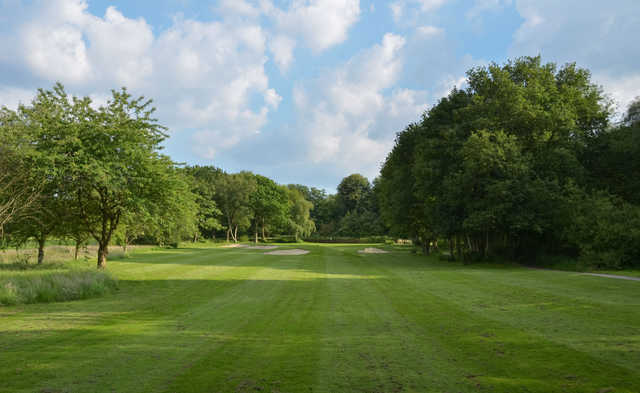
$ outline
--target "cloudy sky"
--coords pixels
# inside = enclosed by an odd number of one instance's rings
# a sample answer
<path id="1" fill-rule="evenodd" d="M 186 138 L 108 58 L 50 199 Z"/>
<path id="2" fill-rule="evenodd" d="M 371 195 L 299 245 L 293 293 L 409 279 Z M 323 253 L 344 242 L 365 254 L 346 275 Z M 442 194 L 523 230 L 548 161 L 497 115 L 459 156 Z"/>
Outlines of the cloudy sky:
<path id="1" fill-rule="evenodd" d="M 62 82 L 70 93 L 91 96 L 96 103 L 105 102 L 111 88 L 128 87 L 133 93 L 155 99 L 159 121 L 171 129 L 165 152 L 179 162 L 216 165 L 228 171 L 249 170 L 274 178 L 281 183 L 300 183 L 334 190 L 341 178 L 356 171 L 372 179 L 392 145 L 395 135 L 455 86 L 463 86 L 466 69 L 519 56 L 541 54 L 544 62 L 574 62 L 593 71 L 593 79 L 623 107 L 640 92 L 640 0 L 399 0 L 395 1 L 347 0 L 230 0 L 208 1 L 187 0 L 119 1 L 89 0 L 0 0 L 0 104 L 15 108 L 18 102 L 28 103 L 38 87 L 50 88 L 56 80 Z"/>

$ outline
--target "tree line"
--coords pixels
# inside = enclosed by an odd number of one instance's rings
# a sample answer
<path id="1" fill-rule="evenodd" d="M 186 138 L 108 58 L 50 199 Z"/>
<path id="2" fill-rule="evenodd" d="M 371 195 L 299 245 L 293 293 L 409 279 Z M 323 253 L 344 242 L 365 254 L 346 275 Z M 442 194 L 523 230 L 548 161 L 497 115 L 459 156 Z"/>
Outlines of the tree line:
<path id="1" fill-rule="evenodd" d="M 612 103 L 598 86 L 592 83 L 589 71 L 570 63 L 560 67 L 553 63 L 542 64 L 540 57 L 524 57 L 504 63 L 474 68 L 467 72 L 467 89 L 455 89 L 424 114 L 420 121 L 409 125 L 397 135 L 394 147 L 384 162 L 376 189 L 381 215 L 393 234 L 412 238 L 428 252 L 441 239 L 446 240 L 451 258 L 471 260 L 500 256 L 533 262 L 550 255 L 562 255 L 576 257 L 588 264 L 601 267 L 623 267 L 640 266 L 640 99 L 633 102 L 622 121 L 615 121 Z"/>
<path id="2" fill-rule="evenodd" d="M 161 144 L 167 136 L 165 127 L 161 126 L 153 116 L 152 101 L 143 97 L 133 98 L 125 88 L 113 92 L 107 104 L 96 108 L 88 97 L 70 97 L 59 82 L 50 90 L 40 89 L 31 103 L 12 110 L 3 107 L 0 111 L 0 237 L 2 244 L 19 246 L 32 239 L 38 243 L 38 262 L 43 263 L 46 240 L 65 238 L 75 240 L 76 251 L 92 237 L 98 245 L 98 267 L 105 267 L 110 244 L 116 242 L 126 248 L 133 241 L 141 239 L 160 245 L 173 244 L 185 239 L 197 240 L 202 236 L 213 237 L 223 231 L 228 241 L 238 241 L 239 232 L 252 232 L 257 242 L 259 234 L 264 240 L 267 233 L 290 233 L 297 239 L 308 235 L 316 229 L 310 216 L 311 204 L 297 186 L 279 186 L 271 179 L 248 172 L 229 174 L 215 167 L 179 165 L 161 153 Z"/>

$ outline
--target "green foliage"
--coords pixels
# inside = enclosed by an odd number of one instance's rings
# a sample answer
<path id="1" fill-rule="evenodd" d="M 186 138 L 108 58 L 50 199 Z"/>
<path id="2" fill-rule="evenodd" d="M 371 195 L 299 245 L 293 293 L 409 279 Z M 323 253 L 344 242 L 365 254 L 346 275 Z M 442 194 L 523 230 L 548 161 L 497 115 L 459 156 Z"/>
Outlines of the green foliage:
<path id="1" fill-rule="evenodd" d="M 224 215 L 226 227 L 226 235 L 227 241 L 232 240 L 238 243 L 238 230 L 247 229 L 250 225 L 252 217 L 252 212 L 250 206 L 250 195 L 256 191 L 257 185 L 254 175 L 249 172 L 242 172 L 235 174 L 224 174 L 218 178 L 217 188 L 219 191 L 216 195 L 216 201 Z"/>
<path id="2" fill-rule="evenodd" d="M 259 228 L 261 228 L 262 238 L 266 242 L 266 231 L 271 228 L 281 228 L 286 226 L 289 212 L 289 204 L 288 193 L 286 188 L 277 184 L 272 180 L 260 175 L 255 175 L 256 187 L 255 191 L 249 197 L 249 204 L 252 212 L 255 240 L 257 243 Z"/>
<path id="3" fill-rule="evenodd" d="M 142 97 L 134 98 L 124 89 L 112 92 L 112 97 L 105 106 L 95 109 L 88 98 L 69 97 L 59 82 L 52 90 L 40 90 L 30 106 L 21 105 L 16 113 L 3 109 L 2 129 L 21 130 L 21 138 L 13 138 L 13 145 L 23 156 L 30 169 L 29 179 L 42 187 L 30 209 L 24 211 L 14 224 L 13 239 L 26 239 L 33 236 L 43 245 L 49 236 L 70 236 L 82 240 L 88 232 L 99 243 L 98 266 L 104 267 L 110 241 L 121 223 L 128 220 L 130 230 L 133 222 L 145 217 L 145 222 L 154 223 L 162 237 L 180 237 L 192 231 L 191 218 L 195 209 L 191 192 L 176 172 L 175 165 L 168 157 L 159 154 L 160 144 L 165 138 L 164 129 L 152 116 L 155 109 L 151 107 L 151 101 Z"/>
<path id="4" fill-rule="evenodd" d="M 210 238 L 214 237 L 216 231 L 222 229 L 222 225 L 220 221 L 222 213 L 216 202 L 217 188 L 217 183 L 224 174 L 223 170 L 210 166 L 196 166 L 184 168 L 184 172 L 190 179 L 193 193 L 196 195 L 197 213 L 197 220 L 198 230 L 193 240 L 197 240 L 200 235 Z"/>
<path id="5" fill-rule="evenodd" d="M 304 237 L 308 236 L 316 230 L 315 224 L 310 217 L 310 211 L 313 207 L 312 203 L 306 200 L 303 194 L 294 186 L 290 186 L 288 189 L 289 207 L 289 227 L 295 236 L 296 240 L 300 240 Z"/>
<path id="6" fill-rule="evenodd" d="M 624 244 L 637 243 L 632 223 L 621 219 L 614 206 L 634 218 L 635 206 L 622 204 L 592 191 L 605 189 L 635 204 L 640 193 L 637 182 L 639 142 L 633 126 L 610 127 L 611 103 L 590 80 L 590 73 L 571 64 L 558 68 L 554 63 L 542 64 L 539 57 L 527 58 L 471 69 L 467 74 L 469 87 L 465 90 L 454 90 L 424 115 L 421 122 L 409 125 L 396 139 L 396 145 L 385 161 L 376 189 L 383 218 L 393 233 L 415 239 L 426 248 L 437 238 L 447 238 L 451 254 L 463 258 L 484 258 L 491 254 L 534 260 L 540 255 L 557 253 L 589 255 L 599 255 L 599 265 L 628 266 L 636 254 L 635 248 Z"/>

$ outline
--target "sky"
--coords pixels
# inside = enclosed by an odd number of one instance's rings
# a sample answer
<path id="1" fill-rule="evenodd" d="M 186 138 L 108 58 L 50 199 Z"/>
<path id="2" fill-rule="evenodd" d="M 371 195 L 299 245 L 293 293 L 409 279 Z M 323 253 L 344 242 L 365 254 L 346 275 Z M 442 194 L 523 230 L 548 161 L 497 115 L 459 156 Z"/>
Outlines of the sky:
<path id="1" fill-rule="evenodd" d="M 358 172 L 372 180 L 378 175 L 381 164 L 393 146 L 395 136 L 456 86 L 465 88 L 465 72 L 471 68 L 523 56 L 541 55 L 543 62 L 572 63 L 592 71 L 592 79 L 624 110 L 630 101 L 640 94 L 640 0 L 409 0 L 379 1 L 363 0 L 230 0 L 208 1 L 185 0 L 121 1 L 87 0 L 0 0 L 0 105 L 15 109 L 19 103 L 28 104 L 38 88 L 50 88 L 59 80 L 70 94 L 92 97 L 96 106 L 107 102 L 111 90 L 126 86 L 132 94 L 153 98 L 159 123 L 170 128 L 163 152 L 181 163 L 218 166 L 229 172 L 248 170 L 273 178 L 281 184 L 298 183 L 334 191 L 341 178 Z"/>

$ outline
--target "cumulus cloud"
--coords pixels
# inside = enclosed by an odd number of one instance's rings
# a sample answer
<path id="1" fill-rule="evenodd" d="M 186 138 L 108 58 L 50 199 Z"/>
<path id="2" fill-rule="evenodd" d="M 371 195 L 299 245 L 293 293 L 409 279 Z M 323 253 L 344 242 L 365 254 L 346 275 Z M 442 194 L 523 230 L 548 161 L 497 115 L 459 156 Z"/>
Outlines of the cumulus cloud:
<path id="1" fill-rule="evenodd" d="M 393 18 L 396 23 L 401 23 L 415 24 L 418 17 L 422 14 L 432 12 L 437 10 L 446 4 L 448 0 L 397 0 L 389 4 L 389 5 Z M 410 15 L 409 20 L 404 20 L 403 15 Z"/>
<path id="2" fill-rule="evenodd" d="M 640 72 L 637 67 L 640 62 L 640 49 L 636 41 L 640 34 L 640 2 L 633 0 L 620 0 L 614 4 L 603 2 L 590 2 L 587 7 L 582 0 L 568 0 L 560 2 L 551 0 L 516 0 L 516 9 L 525 20 L 515 34 L 510 51 L 510 56 L 542 54 L 544 60 L 562 63 L 575 61 L 580 66 L 589 68 L 602 82 L 607 87 L 611 88 L 613 96 L 626 101 L 630 95 L 624 91 L 629 87 L 626 83 L 635 84 L 634 88 L 638 88 L 637 81 L 640 77 Z"/>
<path id="3" fill-rule="evenodd" d="M 278 34 L 271 39 L 269 43 L 269 48 L 274 57 L 274 61 L 282 72 L 286 72 L 293 61 L 294 56 L 293 53 L 296 43 L 294 39 L 286 35 Z"/>
<path id="4" fill-rule="evenodd" d="M 90 14 L 85 0 L 49 0 L 23 5 L 25 20 L 16 23 L 17 28 L 8 41 L 19 45 L 0 44 L 0 49 L 12 52 L 13 61 L 26 67 L 42 81 L 51 84 L 57 80 L 69 85 L 70 91 L 91 95 L 98 105 L 105 102 L 104 90 L 118 86 L 128 86 L 134 93 L 143 92 L 156 100 L 160 120 L 174 129 L 194 129 L 194 152 L 210 159 L 214 152 L 230 148 L 242 140 L 258 133 L 267 122 L 269 112 L 277 108 L 282 98 L 270 85 L 265 70 L 267 43 L 267 34 L 257 22 L 236 23 L 226 19 L 204 22 L 176 17 L 171 26 L 155 35 L 145 20 L 128 18 L 114 7 L 108 7 L 103 17 Z M 223 1 L 222 6 L 236 14 L 255 15 L 255 8 L 244 2 Z M 24 98 L 23 91 L 0 86 L 0 98 L 9 105 Z"/>
<path id="5" fill-rule="evenodd" d="M 348 31 L 353 24 L 359 19 L 360 13 L 359 0 L 295 0 L 286 11 L 275 7 L 267 7 L 267 11 L 275 21 L 279 30 L 291 36 L 301 36 L 309 48 L 317 53 L 346 40 Z"/>
<path id="6" fill-rule="evenodd" d="M 4 106 L 8 108 L 13 110 L 17 109 L 19 104 L 29 104 L 35 96 L 35 92 L 30 90 L 21 88 L 13 87 L 0 87 L 0 107 Z"/>
<path id="7" fill-rule="evenodd" d="M 294 92 L 295 104 L 305 124 L 304 142 L 306 146 L 306 154 L 316 164 L 330 162 L 343 172 L 360 172 L 369 177 L 376 177 L 379 164 L 392 146 L 395 133 L 415 118 L 424 110 L 426 94 L 420 91 L 393 88 L 402 70 L 402 51 L 406 42 L 404 37 L 392 34 L 386 34 L 380 43 L 356 55 L 329 75 L 313 82 L 310 86 L 298 87 Z M 388 89 L 392 90 L 390 94 L 385 94 Z"/>

